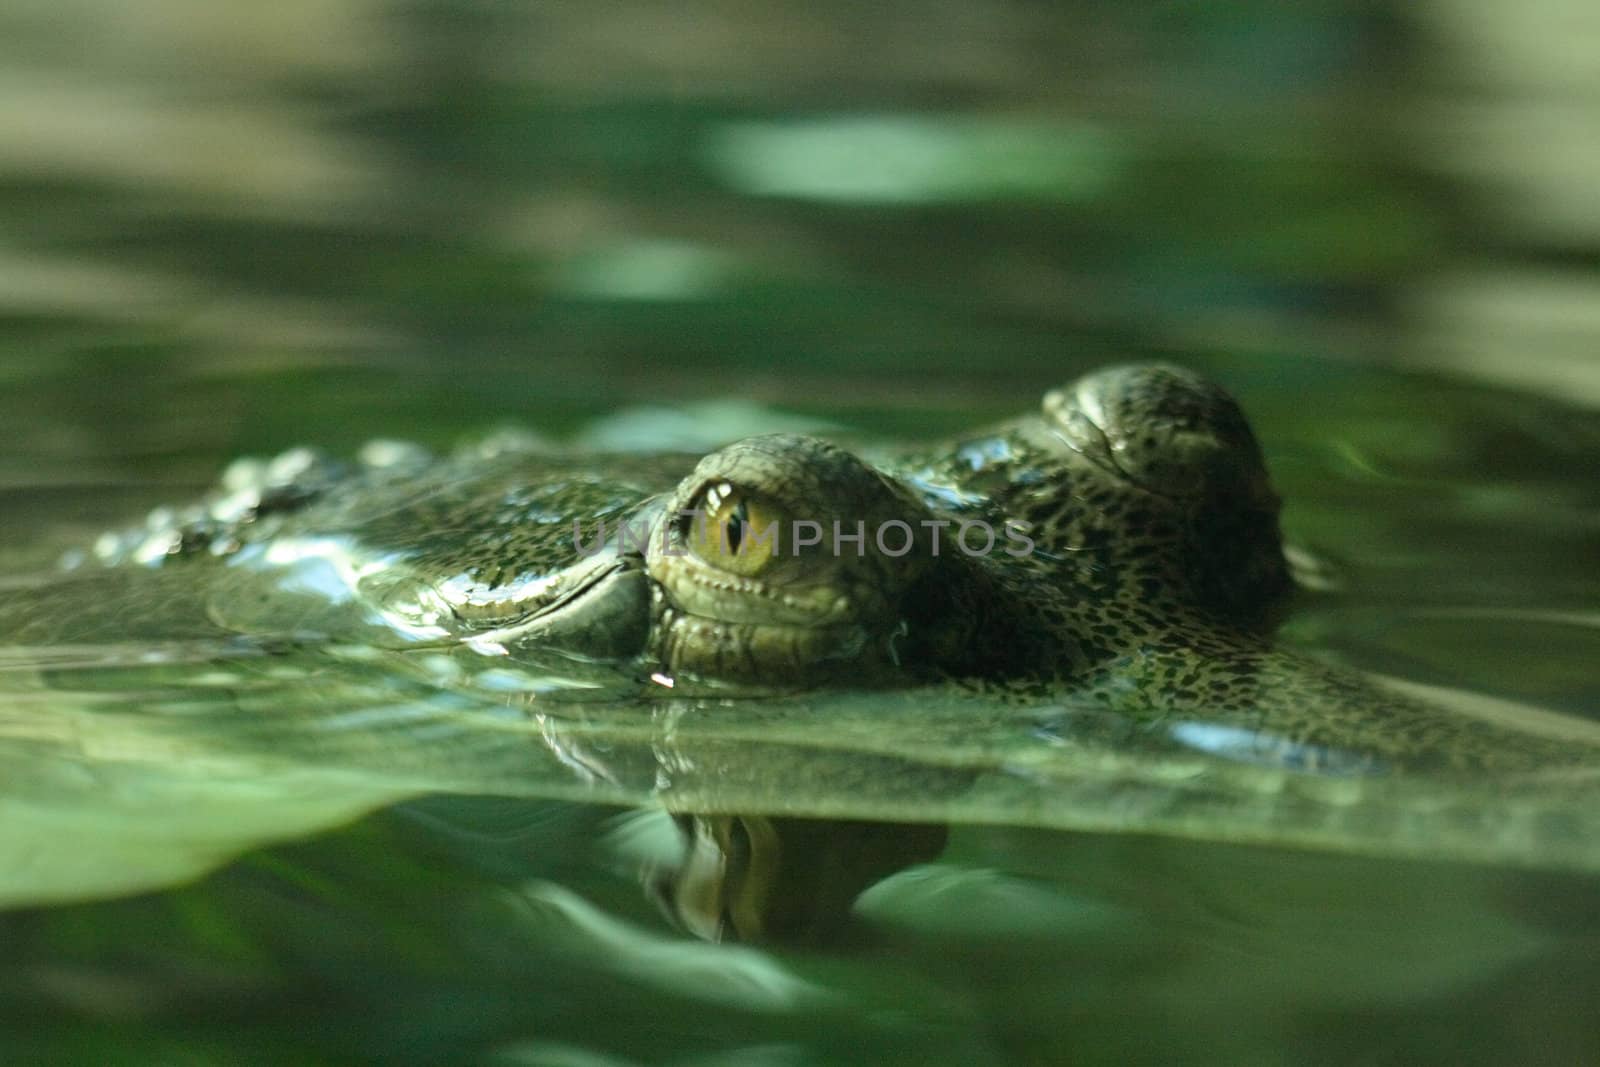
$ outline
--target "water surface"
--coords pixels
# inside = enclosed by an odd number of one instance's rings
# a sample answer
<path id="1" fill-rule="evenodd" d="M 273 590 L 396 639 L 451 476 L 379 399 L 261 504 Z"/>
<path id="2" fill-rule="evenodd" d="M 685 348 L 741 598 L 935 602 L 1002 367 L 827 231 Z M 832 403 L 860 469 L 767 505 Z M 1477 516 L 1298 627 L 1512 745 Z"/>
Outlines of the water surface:
<path id="1" fill-rule="evenodd" d="M 1498 787 L 1296 775 L 1197 750 L 1074 762 L 1074 744 L 1119 736 L 1079 708 L 933 707 L 852 695 L 683 717 L 592 708 L 548 717 L 513 683 L 500 701 L 346 650 L 271 649 L 218 632 L 182 581 L 86 582 L 56 568 L 104 531 L 201 491 L 231 459 L 311 443 L 346 456 L 377 435 L 442 447 L 505 424 L 595 447 L 692 447 L 781 426 L 928 440 L 1032 407 L 1041 391 L 1107 361 L 1156 355 L 1207 369 L 1238 394 L 1265 444 L 1306 588 L 1282 636 L 1299 649 L 1501 715 L 1559 713 L 1599 730 L 1600 491 L 1591 473 L 1600 455 L 1591 327 L 1567 312 L 1593 304 L 1569 219 L 1513 227 L 1589 195 L 1502 204 L 1525 152 L 1473 148 L 1471 116 L 1440 108 L 1471 21 L 1447 4 L 1399 18 L 1371 5 L 884 5 L 595 12 L 473 3 L 104 4 L 10 4 L 0 30 L 0 640 L 0 1061 L 26 1063 L 806 1064 L 1587 1062 L 1598 1060 L 1600 807 L 1583 779 Z M 718 752 L 783 773 L 797 813 L 950 821 L 947 847 L 868 890 L 833 937 L 817 944 L 706 945 L 670 924 L 641 883 L 675 846 L 661 802 L 741 804 L 771 794 L 771 780 L 718 773 Z M 1557 384 L 1542 397 L 1384 366 L 1471 357 L 1477 373 Z M 805 769 L 840 772 L 868 752 L 881 762 L 849 792 Z M 1248 795 L 1273 797 L 1254 821 L 1201 818 Z M 1522 178 L 1574 173 L 1552 147 Z"/>

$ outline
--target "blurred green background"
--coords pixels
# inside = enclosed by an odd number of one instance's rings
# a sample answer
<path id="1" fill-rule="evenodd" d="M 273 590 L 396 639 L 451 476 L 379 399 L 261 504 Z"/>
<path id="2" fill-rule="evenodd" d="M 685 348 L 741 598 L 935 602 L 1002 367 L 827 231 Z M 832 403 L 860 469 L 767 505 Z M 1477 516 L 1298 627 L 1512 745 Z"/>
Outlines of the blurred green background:
<path id="1" fill-rule="evenodd" d="M 559 433 L 618 405 L 728 395 L 933 431 L 1011 409 L 1081 367 L 1124 354 L 1261 356 L 1285 389 L 1317 385 L 1306 361 L 1341 359 L 1436 367 L 1596 401 L 1600 217 L 1600 13 L 1580 2 L 1172 0 L 1137 4 L 987 0 L 807 4 L 504 3 L 497 0 L 140 0 L 10 0 L 0 14 L 0 407 L 12 430 L 8 472 L 142 453 L 196 478 L 216 455 L 316 439 L 340 447 L 376 432 L 438 440 L 505 416 Z"/>

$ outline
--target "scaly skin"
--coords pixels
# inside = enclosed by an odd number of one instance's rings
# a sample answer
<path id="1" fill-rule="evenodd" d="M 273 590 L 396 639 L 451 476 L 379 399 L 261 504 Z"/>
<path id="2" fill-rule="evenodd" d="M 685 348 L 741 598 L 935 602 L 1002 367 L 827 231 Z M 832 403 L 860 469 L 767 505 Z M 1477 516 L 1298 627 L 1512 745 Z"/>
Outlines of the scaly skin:
<path id="1" fill-rule="evenodd" d="M 183 565 L 205 558 L 337 551 L 358 599 L 407 635 L 396 644 L 483 642 L 529 657 L 549 650 L 678 681 L 678 693 L 755 694 L 812 687 L 948 684 L 1036 698 L 1056 693 L 1097 696 L 1134 718 L 1234 728 L 1257 738 L 1251 757 L 1315 767 L 1322 759 L 1359 760 L 1368 768 L 1523 769 L 1595 759 L 1565 743 L 1497 727 L 1402 697 L 1274 646 L 1270 632 L 1291 588 L 1278 529 L 1278 501 L 1244 414 L 1223 390 L 1181 367 L 1132 364 L 1098 371 L 1045 396 L 1040 412 L 930 451 L 859 456 L 829 442 L 790 434 L 750 438 L 704 456 L 571 456 L 513 440 L 438 459 L 401 446 L 377 446 L 347 466 L 302 451 L 233 470 L 209 499 L 100 546 L 101 558 Z M 731 496 L 784 523 L 810 519 L 824 532 L 819 545 L 785 545 L 754 571 L 702 550 L 688 513 Z M 967 555 L 954 544 L 961 523 L 980 519 L 1002 537 L 988 554 Z M 911 549 L 885 552 L 873 533 L 887 522 L 904 523 Z M 599 522 L 608 523 L 609 545 L 593 556 L 577 551 Z M 848 534 L 861 522 L 865 539 L 833 543 L 834 521 Z M 1007 553 L 1008 522 L 1032 551 Z M 639 536 L 618 541 L 615 524 L 626 518 Z"/>
<path id="2" fill-rule="evenodd" d="M 373 445 L 347 465 L 298 449 L 268 464 L 242 461 L 207 499 L 96 546 L 104 563 L 192 567 L 213 619 L 252 634 L 295 619 L 296 607 L 244 602 L 219 562 L 292 572 L 311 563 L 315 580 L 281 583 L 302 590 L 339 576 L 329 596 L 357 607 L 350 638 L 402 649 L 462 646 L 574 676 L 598 670 L 602 692 L 627 698 L 652 678 L 673 680 L 676 695 L 754 695 L 819 687 L 948 686 L 1032 702 L 1098 700 L 1129 718 L 1249 760 L 1314 772 L 1395 774 L 1422 769 L 1481 775 L 1600 763 L 1594 747 L 1517 731 L 1407 698 L 1276 646 L 1271 633 L 1292 589 L 1278 529 L 1278 502 L 1247 421 L 1227 393 L 1179 367 L 1140 365 L 1105 369 L 1048 394 L 1038 412 L 932 450 L 857 455 L 832 443 L 794 435 L 757 436 L 703 456 L 575 456 L 510 438 L 437 459 L 409 446 Z M 825 936 L 864 886 L 943 847 L 943 827 L 680 813 L 684 861 L 652 881 L 660 901 L 689 931 L 712 939 Z M 777 542 L 765 557 L 748 538 L 760 520 L 815 522 L 820 544 Z M 692 512 L 723 515 L 716 537 L 738 524 L 742 555 L 721 553 L 698 528 Z M 998 534 L 995 546 L 975 556 L 959 550 L 960 525 L 977 520 Z M 889 523 L 903 524 L 884 546 L 873 534 Z"/>

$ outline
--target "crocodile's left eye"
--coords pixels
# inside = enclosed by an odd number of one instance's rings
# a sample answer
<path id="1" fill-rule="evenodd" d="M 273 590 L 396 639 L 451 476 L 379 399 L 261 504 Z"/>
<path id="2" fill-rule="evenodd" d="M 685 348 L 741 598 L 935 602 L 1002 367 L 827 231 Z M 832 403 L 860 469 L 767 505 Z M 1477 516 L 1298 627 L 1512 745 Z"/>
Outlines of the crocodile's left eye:
<path id="1" fill-rule="evenodd" d="M 723 481 L 708 487 L 701 496 L 694 510 L 699 513 L 688 520 L 687 540 L 690 550 L 703 561 L 737 575 L 748 577 L 762 573 L 779 553 L 782 517 L 778 508 Z"/>

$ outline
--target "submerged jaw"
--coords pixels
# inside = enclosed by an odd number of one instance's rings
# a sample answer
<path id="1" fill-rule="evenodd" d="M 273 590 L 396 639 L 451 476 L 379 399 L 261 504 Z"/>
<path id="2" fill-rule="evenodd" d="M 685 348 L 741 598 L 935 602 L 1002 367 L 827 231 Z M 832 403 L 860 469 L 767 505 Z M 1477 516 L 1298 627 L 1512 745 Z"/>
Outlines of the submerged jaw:
<path id="1" fill-rule="evenodd" d="M 798 628 L 835 627 L 882 611 L 882 597 L 861 582 L 846 583 L 842 574 L 839 582 L 770 581 L 763 577 L 737 574 L 704 564 L 689 554 L 651 551 L 648 561 L 649 573 L 673 604 L 687 614 L 728 623 Z"/>
<path id="2" fill-rule="evenodd" d="M 870 674 L 883 661 L 891 660 L 892 611 L 886 599 L 865 587 L 851 592 L 825 585 L 783 588 L 756 579 L 722 573 L 681 558 L 652 559 L 651 653 L 668 673 L 684 672 L 720 682 L 778 685 L 810 684 L 835 676 L 848 665 L 857 679 Z"/>
<path id="3" fill-rule="evenodd" d="M 870 634 L 862 626 L 847 624 L 825 627 L 776 624 L 737 623 L 685 613 L 660 596 L 652 615 L 651 654 L 670 675 L 688 674 L 700 679 L 738 686 L 783 687 L 802 686 L 821 682 L 848 664 L 856 667 L 858 676 L 870 673 Z"/>
<path id="4" fill-rule="evenodd" d="M 835 570 L 827 581 L 774 581 L 728 573 L 686 556 L 652 553 L 648 563 L 652 589 L 650 652 L 668 674 L 683 672 L 721 683 L 785 686 L 808 685 L 839 678 L 848 669 L 850 681 L 865 681 L 896 659 L 893 643 L 898 624 L 897 598 L 864 575 Z"/>
<path id="5" fill-rule="evenodd" d="M 733 683 L 798 684 L 819 680 L 845 662 L 861 660 L 872 639 L 864 618 L 876 615 L 883 606 L 864 593 L 855 597 L 825 586 L 785 590 L 754 578 L 729 574 L 699 565 L 687 557 L 652 558 L 651 653 L 668 673 L 684 672 L 704 678 Z M 863 600 L 874 601 L 865 614 Z"/>

